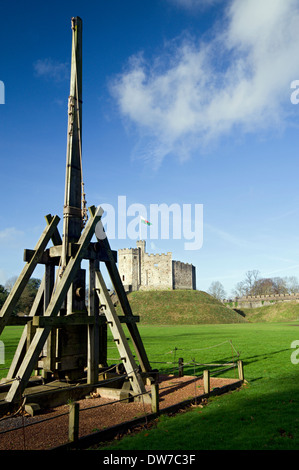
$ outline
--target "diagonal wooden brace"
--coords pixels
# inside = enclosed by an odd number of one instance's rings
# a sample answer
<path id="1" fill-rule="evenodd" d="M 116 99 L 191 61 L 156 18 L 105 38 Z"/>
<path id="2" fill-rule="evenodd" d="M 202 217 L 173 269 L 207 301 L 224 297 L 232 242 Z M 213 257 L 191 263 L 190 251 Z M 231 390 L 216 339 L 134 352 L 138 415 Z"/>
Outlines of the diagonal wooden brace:
<path id="1" fill-rule="evenodd" d="M 48 225 L 44 230 L 34 250 L 34 254 L 30 261 L 25 265 L 23 269 L 5 302 L 1 310 L 0 315 L 0 334 L 1 334 L 23 291 L 30 278 L 44 251 L 49 241 L 57 229 L 57 226 L 60 220 L 59 216 L 54 216 L 51 221 Z"/>
<path id="2" fill-rule="evenodd" d="M 133 313 L 121 280 L 108 239 L 106 237 L 98 238 L 99 243 L 104 251 L 107 255 L 108 259 L 105 263 L 111 280 L 119 300 L 124 315 L 128 317 L 133 317 Z M 151 372 L 151 367 L 147 355 L 136 324 L 132 322 L 127 324 L 127 326 L 141 367 L 143 372 Z M 96 230 L 96 237 L 97 233 L 104 234 L 104 229 L 101 221 L 98 222 L 98 230 Z"/>
<path id="3" fill-rule="evenodd" d="M 52 296 L 44 316 L 57 316 L 60 310 L 62 304 L 84 256 L 85 251 L 94 233 L 96 223 L 100 220 L 103 210 L 101 207 L 96 208 L 92 207 L 90 210 L 92 216 L 89 220 L 78 242 L 80 246 L 75 256 L 70 259 L 62 276 Z M 32 341 L 27 351 L 23 361 L 16 375 L 16 378 L 12 384 L 6 396 L 5 400 L 9 402 L 14 402 L 20 398 L 29 380 L 32 371 L 36 363 L 51 330 L 51 326 L 47 326 L 43 328 L 38 328 Z"/>
<path id="4" fill-rule="evenodd" d="M 26 349 L 27 333 L 28 328 L 26 324 L 25 326 L 20 339 L 8 372 L 6 379 L 9 380 L 14 378 L 19 367 L 26 353 Z M 37 293 L 28 317 L 34 317 L 40 305 L 43 300 L 44 292 L 45 281 L 45 277 L 44 277 Z"/>
<path id="5" fill-rule="evenodd" d="M 135 394 L 144 394 L 146 393 L 145 387 L 142 380 L 137 366 L 131 350 L 117 314 L 100 271 L 96 271 L 96 288 L 100 303 L 106 306 L 104 313 L 106 317 L 113 337 L 116 343 L 120 357 L 122 360 L 127 374 L 131 381 L 132 388 Z M 144 395 L 144 400 L 148 401 L 148 396 Z"/>

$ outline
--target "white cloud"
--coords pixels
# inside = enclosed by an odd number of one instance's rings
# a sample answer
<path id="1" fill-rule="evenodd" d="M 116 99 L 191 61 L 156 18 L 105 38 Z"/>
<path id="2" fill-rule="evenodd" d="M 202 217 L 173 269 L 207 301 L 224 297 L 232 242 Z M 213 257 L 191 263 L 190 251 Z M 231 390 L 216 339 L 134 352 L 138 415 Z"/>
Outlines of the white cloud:
<path id="1" fill-rule="evenodd" d="M 50 80 L 57 82 L 63 81 L 69 78 L 69 63 L 63 63 L 55 61 L 50 58 L 40 59 L 36 61 L 33 65 L 36 75 L 40 77 L 44 77 Z"/>
<path id="2" fill-rule="evenodd" d="M 295 111 L 290 102 L 290 84 L 299 74 L 296 58 L 299 39 L 299 7 L 295 0 L 234 0 L 229 3 L 223 21 L 215 26 L 212 38 L 209 43 L 186 37 L 178 43 L 173 40 L 165 49 L 165 53 L 149 64 L 141 54 L 132 57 L 126 70 L 116 78 L 111 88 L 113 94 L 117 101 L 120 112 L 140 133 L 140 139 L 136 148 L 136 156 L 150 160 L 157 167 L 168 154 L 177 156 L 182 160 L 188 158 L 193 149 L 210 142 L 236 129 L 240 132 L 254 132 L 282 125 L 287 115 Z"/>
<path id="3" fill-rule="evenodd" d="M 213 234 L 219 239 L 224 241 L 225 243 L 230 244 L 236 247 L 246 249 L 250 248 L 254 248 L 257 249 L 257 247 L 256 243 L 254 243 L 248 242 L 248 239 L 243 238 L 239 238 L 226 231 L 207 223 L 204 224 L 204 229 Z"/>
<path id="4" fill-rule="evenodd" d="M 2 243 L 5 242 L 12 242 L 23 236 L 23 232 L 16 229 L 17 228 L 12 227 L 8 227 L 0 231 L 0 240 Z"/>

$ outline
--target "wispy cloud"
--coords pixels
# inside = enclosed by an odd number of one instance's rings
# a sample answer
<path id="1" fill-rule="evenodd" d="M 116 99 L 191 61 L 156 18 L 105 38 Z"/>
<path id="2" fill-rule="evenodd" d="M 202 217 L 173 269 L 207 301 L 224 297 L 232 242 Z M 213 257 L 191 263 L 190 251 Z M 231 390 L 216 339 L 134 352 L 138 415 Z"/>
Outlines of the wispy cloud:
<path id="1" fill-rule="evenodd" d="M 292 270 L 298 270 L 299 266 L 299 264 L 292 265 L 292 264 L 288 266 L 287 267 L 271 271 L 264 274 L 265 277 L 270 277 L 274 275 L 274 274 L 281 275 L 281 273 L 288 272 Z"/>
<path id="2" fill-rule="evenodd" d="M 10 242 L 15 240 L 24 235 L 24 233 L 23 232 L 18 230 L 14 227 L 9 227 L 0 231 L 0 242 Z"/>
<path id="3" fill-rule="evenodd" d="M 60 82 L 65 80 L 69 78 L 69 73 L 70 67 L 68 63 L 64 63 L 56 61 L 50 58 L 46 58 L 44 59 L 40 59 L 36 61 L 33 65 L 35 73 L 38 77 L 43 77 L 49 80 L 52 80 L 56 82 Z"/>
<path id="4" fill-rule="evenodd" d="M 211 233 L 215 235 L 221 240 L 236 247 L 242 248 L 242 249 L 246 248 L 250 248 L 251 243 L 247 241 L 249 240 L 244 238 L 239 238 L 226 231 L 207 223 L 205 223 L 204 226 L 204 230 L 207 230 L 206 229 Z"/>
<path id="5" fill-rule="evenodd" d="M 234 131 L 247 133 L 270 129 L 274 126 L 284 126 L 287 116 L 295 110 L 290 103 L 290 82 L 296 78 L 299 70 L 295 59 L 299 37 L 299 4 L 294 0 L 234 0 L 228 2 L 225 17 L 211 32 L 212 38 L 207 42 L 189 37 L 169 42 L 162 55 L 149 62 L 142 53 L 131 57 L 125 71 L 115 78 L 111 86 L 111 91 L 117 102 L 121 115 L 139 132 L 140 138 L 135 151 L 136 156 L 150 160 L 154 166 L 158 167 L 167 155 L 175 155 L 183 161 L 189 157 L 192 151 Z"/>

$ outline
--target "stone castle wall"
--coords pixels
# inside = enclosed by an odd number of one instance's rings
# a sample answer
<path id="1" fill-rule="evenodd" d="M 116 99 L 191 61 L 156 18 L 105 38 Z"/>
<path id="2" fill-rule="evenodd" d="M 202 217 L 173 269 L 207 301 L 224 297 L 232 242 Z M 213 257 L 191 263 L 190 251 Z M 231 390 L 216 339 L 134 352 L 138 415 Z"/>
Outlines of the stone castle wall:
<path id="1" fill-rule="evenodd" d="M 145 250 L 145 241 L 137 241 L 137 248 L 123 249 L 118 250 L 118 267 L 121 279 L 126 289 L 135 291 L 140 290 L 161 289 L 165 290 L 170 289 L 196 289 L 195 268 L 192 264 L 188 264 L 172 260 L 172 253 L 162 254 L 148 254 Z"/>
<path id="2" fill-rule="evenodd" d="M 144 253 L 143 262 L 141 270 L 141 282 L 140 289 L 143 290 L 155 288 L 156 289 L 172 289 L 172 254 L 170 253 L 157 255 Z"/>
<path id="3" fill-rule="evenodd" d="M 293 294 L 277 294 L 269 295 L 245 296 L 238 298 L 227 300 L 223 300 L 223 303 L 234 303 L 238 307 L 249 308 L 253 308 L 265 306 L 273 304 L 273 302 L 287 302 L 294 301 L 299 302 L 299 293 L 295 293 Z"/>
<path id="4" fill-rule="evenodd" d="M 184 263 L 177 261 L 172 261 L 173 283 L 173 289 L 196 289 L 196 283 L 195 268 L 192 264 Z"/>
<path id="5" fill-rule="evenodd" d="M 125 249 L 119 250 L 118 259 L 120 276 L 122 281 L 124 285 L 131 285 L 133 290 L 137 290 L 137 286 L 140 281 L 139 262 L 139 258 L 140 254 L 138 248 L 134 249 Z"/>

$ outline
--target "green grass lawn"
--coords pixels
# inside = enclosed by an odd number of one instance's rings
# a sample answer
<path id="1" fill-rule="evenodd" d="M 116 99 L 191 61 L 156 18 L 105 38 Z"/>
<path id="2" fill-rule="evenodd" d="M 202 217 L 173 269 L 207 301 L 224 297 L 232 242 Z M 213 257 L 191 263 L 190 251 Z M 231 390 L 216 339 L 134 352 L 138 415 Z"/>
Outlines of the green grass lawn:
<path id="1" fill-rule="evenodd" d="M 161 416 L 157 426 L 135 435 L 126 437 L 108 449 L 147 450 L 242 450 L 299 449 L 299 365 L 291 363 L 291 355 L 295 350 L 291 348 L 291 343 L 299 338 L 299 328 L 295 323 L 271 324 L 259 324 L 209 325 L 165 327 L 139 327 L 150 360 L 168 360 L 175 357 L 183 357 L 185 362 L 194 359 L 198 362 L 214 362 L 231 360 L 234 349 L 238 350 L 243 361 L 245 377 L 248 383 L 240 390 L 208 400 L 207 406 L 179 414 L 174 417 Z M 230 371 L 227 376 L 234 377 L 234 372 Z M 169 364 L 160 367 L 169 368 Z"/>
<path id="2" fill-rule="evenodd" d="M 243 362 L 245 378 L 248 383 L 241 389 L 218 397 L 210 398 L 207 405 L 202 408 L 194 407 L 189 411 L 179 414 L 174 417 L 161 416 L 156 426 L 145 430 L 135 435 L 128 436 L 110 446 L 109 449 L 146 450 L 210 450 L 219 449 L 248 450 L 299 449 L 299 364 L 292 364 L 291 357 L 295 350 L 291 348 L 292 341 L 299 340 L 299 325 L 293 321 L 288 323 L 264 323 L 164 326 L 139 326 L 140 333 L 153 368 L 169 372 L 176 370 L 178 358 L 182 357 L 185 363 L 212 363 L 236 360 L 238 351 Z M 8 366 L 22 329 L 17 327 L 6 327 L 0 339 L 4 342 L 6 363 L 0 369 Z M 199 374 L 204 367 L 190 365 L 185 372 L 191 374 Z M 221 376 L 237 377 L 237 372 L 230 370 Z M 113 360 L 114 352 L 109 345 L 108 354 Z M 0 376 L 5 376 L 6 371 L 2 370 Z"/>
<path id="3" fill-rule="evenodd" d="M 4 359 L 5 363 L 0 365 L 0 379 L 7 376 L 8 369 L 10 364 L 14 356 L 14 354 L 24 327 L 22 326 L 10 326 L 5 328 L 0 338 L 3 344 L 4 348 Z"/>
<path id="4" fill-rule="evenodd" d="M 299 304 L 295 301 L 291 301 L 287 302 L 277 302 L 270 305 L 266 305 L 261 307 L 247 308 L 241 309 L 246 318 L 250 322 L 274 322 L 297 321 L 299 318 Z"/>

